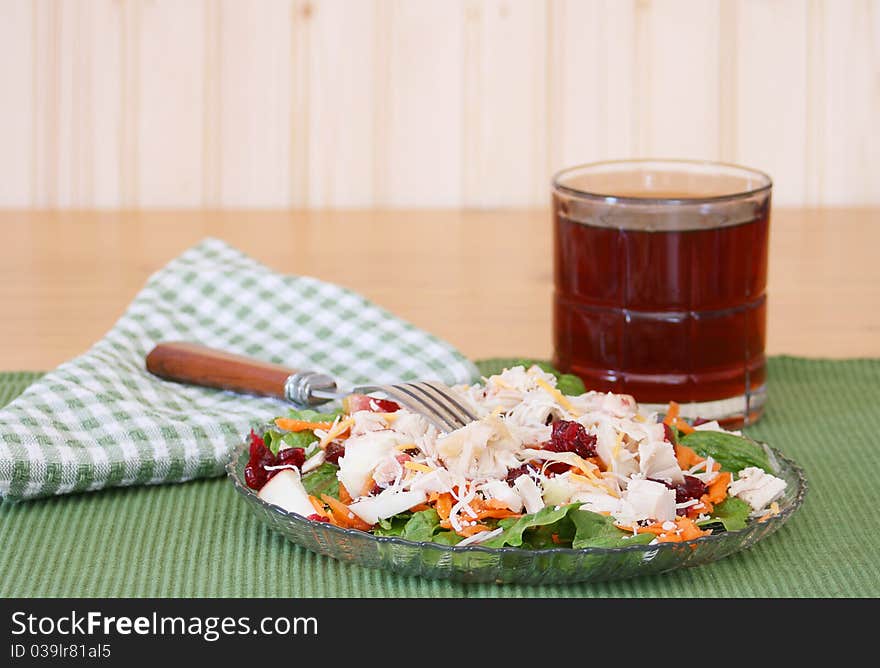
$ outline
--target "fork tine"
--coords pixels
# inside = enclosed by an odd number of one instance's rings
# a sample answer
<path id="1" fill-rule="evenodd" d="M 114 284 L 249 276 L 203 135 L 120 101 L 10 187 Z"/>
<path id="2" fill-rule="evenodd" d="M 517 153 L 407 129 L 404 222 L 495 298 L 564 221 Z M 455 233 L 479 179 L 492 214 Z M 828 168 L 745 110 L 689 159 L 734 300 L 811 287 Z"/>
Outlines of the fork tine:
<path id="1" fill-rule="evenodd" d="M 445 416 L 432 405 L 427 403 L 423 398 L 407 390 L 401 385 L 386 385 L 382 386 L 374 386 L 373 389 L 383 392 L 389 397 L 401 404 L 422 415 L 441 431 L 451 431 L 456 428 L 455 424 L 450 422 Z"/>
<path id="2" fill-rule="evenodd" d="M 419 383 L 405 383 L 397 386 L 402 390 L 414 396 L 420 401 L 422 405 L 438 415 L 446 422 L 450 430 L 454 430 L 464 425 L 454 411 L 433 393 Z"/>
<path id="3" fill-rule="evenodd" d="M 426 382 L 420 382 L 412 384 L 419 387 L 420 391 L 429 396 L 438 404 L 442 406 L 447 413 L 452 416 L 458 427 L 463 426 L 474 419 L 469 417 L 467 411 L 446 392 L 441 389 Z"/>
<path id="4" fill-rule="evenodd" d="M 423 381 L 419 383 L 430 388 L 439 395 L 457 411 L 457 416 L 463 425 L 476 420 L 477 418 L 473 412 L 457 400 L 448 387 L 433 381 Z"/>
<path id="5" fill-rule="evenodd" d="M 446 432 L 453 431 L 476 419 L 470 411 L 452 396 L 443 384 L 432 382 L 415 382 L 390 385 L 368 385 L 357 387 L 355 391 L 368 392 L 381 392 L 398 403 L 420 414 L 441 431 Z"/>

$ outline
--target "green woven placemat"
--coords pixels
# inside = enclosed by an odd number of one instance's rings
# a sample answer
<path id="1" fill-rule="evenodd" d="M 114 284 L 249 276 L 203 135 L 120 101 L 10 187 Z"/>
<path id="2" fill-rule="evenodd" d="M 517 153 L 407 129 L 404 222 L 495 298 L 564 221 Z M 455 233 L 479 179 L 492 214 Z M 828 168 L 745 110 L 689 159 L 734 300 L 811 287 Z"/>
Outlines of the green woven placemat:
<path id="1" fill-rule="evenodd" d="M 877 475 L 880 457 L 880 360 L 831 361 L 778 357 L 769 362 L 770 403 L 766 415 L 749 433 L 778 447 L 805 467 L 810 486 L 805 504 L 781 530 L 750 549 L 710 565 L 626 581 L 559 586 L 465 585 L 407 577 L 348 565 L 307 552 L 270 533 L 249 512 L 224 478 L 183 484 L 119 489 L 0 506 L 0 597 L 73 596 L 112 597 L 120 596 L 363 597 L 485 597 L 490 596 L 577 597 L 880 597 L 880 524 L 877 519 Z M 0 402 L 9 401 L 40 374 L 22 372 L 0 375 Z"/>

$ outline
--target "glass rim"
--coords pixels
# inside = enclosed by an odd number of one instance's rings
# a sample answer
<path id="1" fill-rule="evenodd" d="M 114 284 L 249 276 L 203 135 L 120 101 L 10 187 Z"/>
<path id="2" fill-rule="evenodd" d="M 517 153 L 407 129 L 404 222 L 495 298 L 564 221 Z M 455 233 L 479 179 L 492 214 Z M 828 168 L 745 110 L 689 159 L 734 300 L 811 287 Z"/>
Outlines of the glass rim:
<path id="1" fill-rule="evenodd" d="M 773 185 L 772 178 L 765 172 L 738 164 L 719 161 L 687 159 L 661 158 L 635 158 L 631 159 L 603 160 L 570 166 L 556 172 L 552 178 L 553 191 L 560 191 L 578 198 L 616 203 L 654 205 L 658 204 L 679 205 L 705 204 L 743 199 L 771 190 Z M 736 170 L 755 177 L 764 182 L 761 186 L 728 194 L 690 197 L 656 197 L 622 196 L 579 189 L 563 184 L 560 180 L 575 172 L 599 167 L 628 165 L 633 166 L 655 164 L 666 166 L 686 166 L 708 168 L 719 168 Z"/>

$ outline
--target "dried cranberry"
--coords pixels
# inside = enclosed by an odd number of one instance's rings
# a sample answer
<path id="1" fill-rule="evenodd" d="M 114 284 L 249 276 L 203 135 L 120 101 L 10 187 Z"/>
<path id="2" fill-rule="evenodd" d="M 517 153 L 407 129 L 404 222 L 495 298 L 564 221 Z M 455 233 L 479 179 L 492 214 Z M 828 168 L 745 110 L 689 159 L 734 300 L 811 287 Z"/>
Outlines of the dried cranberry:
<path id="1" fill-rule="evenodd" d="M 597 441 L 596 435 L 588 434 L 582 424 L 572 421 L 558 420 L 553 423 L 550 441 L 544 444 L 544 449 L 556 452 L 572 452 L 585 459 L 597 455 L 596 445 Z"/>
<path id="2" fill-rule="evenodd" d="M 345 450 L 344 444 L 330 442 L 325 449 L 325 461 L 338 465 L 338 461 L 340 457 L 344 456 Z"/>
<path id="3" fill-rule="evenodd" d="M 262 451 L 266 449 L 263 438 L 255 433 L 253 429 L 252 429 L 249 436 L 250 440 L 250 447 L 249 452 L 251 460 L 258 457 Z"/>
<path id="4" fill-rule="evenodd" d="M 677 444 L 677 439 L 675 433 L 670 425 L 663 423 L 664 429 L 664 437 L 666 441 L 673 444 Z"/>
<path id="5" fill-rule="evenodd" d="M 708 487 L 698 478 L 685 474 L 683 483 L 676 485 L 676 503 L 682 503 L 692 499 L 699 499 L 708 492 Z"/>
<path id="6" fill-rule="evenodd" d="M 264 468 L 265 462 L 271 454 L 266 447 L 263 439 L 252 430 L 250 434 L 249 460 L 244 472 L 245 480 L 246 484 L 253 489 L 259 489 L 268 481 L 268 475 Z"/>
<path id="7" fill-rule="evenodd" d="M 280 449 L 276 458 L 278 464 L 286 464 L 301 467 L 305 460 L 305 452 L 303 448 L 292 448 Z"/>
<path id="8" fill-rule="evenodd" d="M 278 470 L 267 470 L 266 467 L 285 465 L 301 466 L 305 460 L 305 454 L 303 448 L 289 448 L 279 451 L 278 456 L 274 455 L 265 445 L 264 440 L 252 430 L 250 436 L 249 460 L 244 471 L 245 482 L 250 488 L 259 490 L 276 474 Z"/>
<path id="9" fill-rule="evenodd" d="M 248 464 L 245 469 L 244 472 L 245 481 L 248 487 L 259 490 L 264 485 L 267 480 L 266 473 L 263 469 Z"/>
<path id="10" fill-rule="evenodd" d="M 324 516 L 314 513 L 307 516 L 307 519 L 314 521 L 325 522 L 329 523 L 330 519 Z"/>
<path id="11" fill-rule="evenodd" d="M 375 398 L 371 398 L 371 408 L 374 403 L 379 412 L 384 412 L 389 413 L 398 411 L 401 409 L 400 405 L 393 401 L 389 400 Z"/>
<path id="12" fill-rule="evenodd" d="M 529 474 L 531 470 L 528 466 L 524 465 L 514 469 L 511 469 L 508 473 L 506 477 L 506 481 L 510 486 L 514 483 L 516 479 L 523 475 Z"/>
<path id="13" fill-rule="evenodd" d="M 563 462 L 556 462 L 548 465 L 544 468 L 545 472 L 560 474 L 564 473 L 572 468 L 570 465 Z"/>
<path id="14" fill-rule="evenodd" d="M 391 400 L 379 399 L 368 395 L 355 393 L 348 396 L 343 400 L 343 410 L 350 414 L 361 411 L 388 412 L 395 412 L 400 410 L 400 406 Z"/>
<path id="15" fill-rule="evenodd" d="M 686 474 L 682 483 L 673 484 L 664 480 L 652 478 L 648 479 L 662 484 L 668 488 L 676 492 L 676 503 L 683 503 L 689 500 L 701 498 L 708 490 L 707 486 L 698 478 Z"/>
<path id="16" fill-rule="evenodd" d="M 691 426 L 695 427 L 701 425 L 706 424 L 710 422 L 711 421 L 700 417 L 696 417 L 693 421 Z"/>

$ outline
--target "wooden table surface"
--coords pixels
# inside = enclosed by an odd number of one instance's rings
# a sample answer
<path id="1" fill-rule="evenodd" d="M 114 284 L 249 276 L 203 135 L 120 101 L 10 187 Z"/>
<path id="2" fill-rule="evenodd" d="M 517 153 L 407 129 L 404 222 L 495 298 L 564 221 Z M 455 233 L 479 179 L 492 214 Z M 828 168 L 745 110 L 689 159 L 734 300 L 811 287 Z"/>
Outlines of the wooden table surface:
<path id="1" fill-rule="evenodd" d="M 270 211 L 32 212 L 0 211 L 0 370 L 46 370 L 84 351 L 113 325 L 150 274 L 193 244 L 208 236 L 222 238 L 278 271 L 310 275 L 352 288 L 411 322 L 447 340 L 472 357 L 517 355 L 547 357 L 551 354 L 551 224 L 546 210 L 472 211 L 390 211 L 278 212 Z M 768 353 L 824 357 L 880 356 L 880 209 L 776 209 L 771 225 L 768 331 Z"/>

